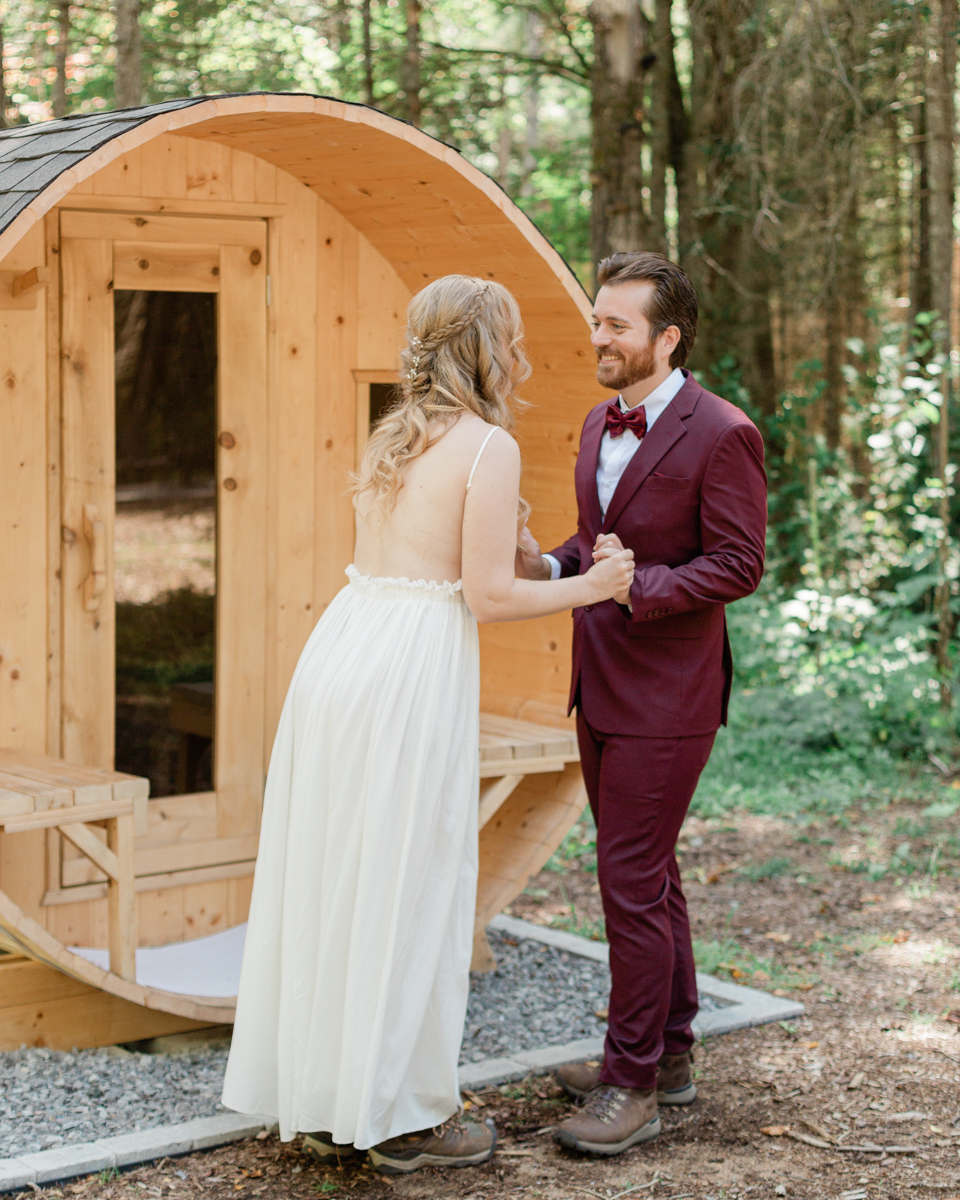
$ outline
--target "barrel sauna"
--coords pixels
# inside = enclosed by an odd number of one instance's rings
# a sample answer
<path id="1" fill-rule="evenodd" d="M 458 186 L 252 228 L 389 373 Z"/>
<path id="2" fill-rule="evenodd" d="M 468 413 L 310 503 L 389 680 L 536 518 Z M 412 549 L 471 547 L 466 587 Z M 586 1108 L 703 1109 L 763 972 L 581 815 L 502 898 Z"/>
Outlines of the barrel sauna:
<path id="1" fill-rule="evenodd" d="M 498 280 L 518 296 L 534 368 L 519 429 L 534 533 L 546 547 L 570 535 L 576 524 L 573 471 L 582 416 L 600 397 L 588 340 L 588 299 L 560 257 L 498 187 L 450 148 L 370 108 L 307 95 L 255 94 L 183 100 L 20 127 L 0 132 L 0 940 L 0 1047 L 98 1045 L 232 1020 L 229 963 L 238 956 L 252 883 L 265 770 L 288 681 L 307 635 L 343 582 L 354 538 L 347 478 L 394 381 L 407 301 L 426 282 L 454 271 Z M 584 797 L 573 728 L 565 713 L 571 622 L 565 616 L 482 628 L 481 842 L 475 966 L 491 965 L 482 929 L 546 862 L 583 809 Z M 211 533 L 208 593 L 177 592 L 190 611 L 163 635 L 180 636 L 194 618 L 206 620 L 206 668 L 128 697 L 121 683 L 134 621 L 160 611 L 127 595 L 139 551 L 116 547 L 128 510 L 169 494 Z M 177 355 L 155 355 L 151 372 L 167 371 L 163 404 L 141 393 L 148 371 L 121 358 L 120 315 L 144 345 L 180 336 L 206 347 L 203 371 L 187 389 L 170 374 Z M 144 712 L 154 722 L 144 743 L 176 739 L 176 768 L 162 788 L 130 765 L 127 743 Z M 180 413 L 159 457 L 144 451 L 167 409 Z M 149 463 L 175 461 L 178 479 L 158 482 Z"/>

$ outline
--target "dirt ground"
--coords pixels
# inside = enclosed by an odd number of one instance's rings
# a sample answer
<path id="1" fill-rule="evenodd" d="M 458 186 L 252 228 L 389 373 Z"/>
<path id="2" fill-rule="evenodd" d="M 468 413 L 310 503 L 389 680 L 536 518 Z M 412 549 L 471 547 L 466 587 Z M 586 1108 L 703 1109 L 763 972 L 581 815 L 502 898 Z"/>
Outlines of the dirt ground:
<path id="1" fill-rule="evenodd" d="M 423 1172 L 387 1180 L 360 1163 L 321 1169 L 272 1136 L 131 1171 L 115 1178 L 94 1177 L 45 1190 L 45 1195 L 127 1200 L 134 1197 L 224 1197 L 242 1194 L 272 1200 L 307 1197 L 470 1199 L 513 1197 L 573 1200 L 630 1196 L 677 1200 L 785 1197 L 809 1200 L 959 1200 L 960 1184 L 960 966 L 955 821 L 932 826 L 918 811 L 899 804 L 880 814 L 855 813 L 802 826 L 759 816 L 688 821 L 681 844 L 683 870 L 703 960 L 724 977 L 803 998 L 806 1018 L 712 1039 L 699 1049 L 696 1065 L 700 1096 L 691 1108 L 664 1112 L 661 1138 L 613 1160 L 590 1160 L 558 1149 L 548 1130 L 569 1108 L 549 1076 L 495 1089 L 468 1100 L 477 1115 L 497 1121 L 500 1149 L 492 1162 L 475 1169 Z M 576 867 L 564 874 L 544 871 L 511 911 L 540 923 L 596 927 L 602 917 L 594 874 Z M 889 1147 L 886 1151 L 853 1149 L 862 1145 Z"/>

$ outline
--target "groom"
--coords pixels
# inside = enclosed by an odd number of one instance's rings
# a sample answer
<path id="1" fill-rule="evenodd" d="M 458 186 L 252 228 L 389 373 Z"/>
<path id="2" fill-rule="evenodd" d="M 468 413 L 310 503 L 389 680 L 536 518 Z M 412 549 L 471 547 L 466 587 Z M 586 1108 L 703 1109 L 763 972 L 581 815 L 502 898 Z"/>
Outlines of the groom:
<path id="1" fill-rule="evenodd" d="M 743 411 L 707 391 L 682 367 L 693 347 L 698 311 L 697 293 L 681 268 L 656 253 L 617 253 L 600 264 L 592 325 L 598 381 L 620 395 L 593 408 L 584 422 L 575 476 L 579 514 L 577 534 L 546 556 L 527 533 L 518 553 L 518 574 L 542 580 L 585 572 L 597 558 L 622 547 L 633 549 L 637 564 L 630 596 L 574 610 L 571 708 L 576 707 L 582 770 L 597 829 L 598 873 L 609 941 L 612 984 L 603 1064 L 562 1067 L 559 1080 L 582 1106 L 554 1132 L 559 1143 L 599 1155 L 617 1154 L 660 1133 L 657 1103 L 686 1104 L 696 1097 L 690 1066 L 698 999 L 689 923 L 675 855 L 677 836 L 721 722 L 725 724 L 732 672 L 724 605 L 756 590 L 763 571 L 767 497 L 761 436 Z"/>

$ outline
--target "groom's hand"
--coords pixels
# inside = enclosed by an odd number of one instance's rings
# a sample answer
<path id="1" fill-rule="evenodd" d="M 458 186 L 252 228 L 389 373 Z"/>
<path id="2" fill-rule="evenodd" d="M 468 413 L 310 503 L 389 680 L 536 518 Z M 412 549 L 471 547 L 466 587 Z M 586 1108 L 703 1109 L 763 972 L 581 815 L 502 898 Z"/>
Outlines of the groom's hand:
<path id="1" fill-rule="evenodd" d="M 515 558 L 515 573 L 518 578 L 541 581 L 550 579 L 551 573 L 549 564 L 543 559 L 539 545 L 525 525 L 518 535 L 517 548 Z"/>
<path id="2" fill-rule="evenodd" d="M 617 552 L 624 549 L 622 542 L 616 534 L 612 533 L 598 535 L 593 550 L 592 554 L 594 562 L 598 561 L 602 558 L 608 557 Z"/>
<path id="3" fill-rule="evenodd" d="M 611 533 L 598 535 L 592 553 L 594 563 L 612 556 L 620 551 L 625 550 L 617 534 Z M 619 604 L 630 607 L 631 586 L 627 586 L 623 591 L 614 595 L 614 600 Z"/>

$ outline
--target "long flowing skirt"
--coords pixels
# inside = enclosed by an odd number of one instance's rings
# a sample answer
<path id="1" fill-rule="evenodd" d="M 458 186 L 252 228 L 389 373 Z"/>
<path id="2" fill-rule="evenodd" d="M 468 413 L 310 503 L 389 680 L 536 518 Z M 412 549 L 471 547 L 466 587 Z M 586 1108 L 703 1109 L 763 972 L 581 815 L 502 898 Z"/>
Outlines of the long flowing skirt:
<path id="1" fill-rule="evenodd" d="M 457 1065 L 466 1007 L 477 882 L 479 659 L 476 623 L 457 585 L 364 577 L 351 566 L 349 583 L 333 600 L 307 642 L 285 700 L 271 759 L 232 1044 L 222 1102 L 237 1111 L 275 1115 L 284 1141 L 301 1132 L 327 1131 L 338 1142 L 365 1148 L 403 1133 L 435 1126 L 455 1112 L 459 1102 Z"/>

